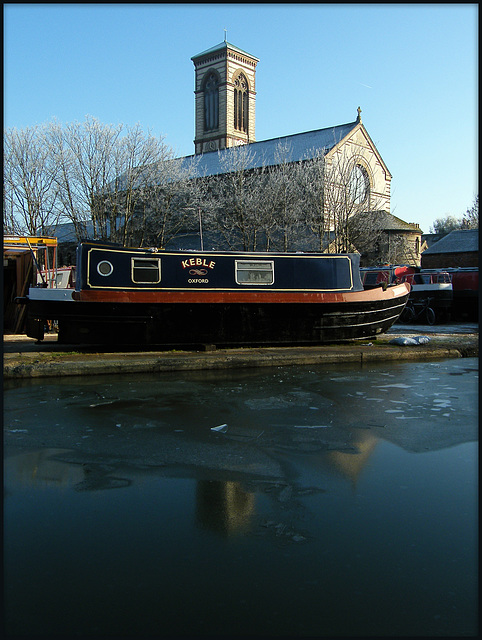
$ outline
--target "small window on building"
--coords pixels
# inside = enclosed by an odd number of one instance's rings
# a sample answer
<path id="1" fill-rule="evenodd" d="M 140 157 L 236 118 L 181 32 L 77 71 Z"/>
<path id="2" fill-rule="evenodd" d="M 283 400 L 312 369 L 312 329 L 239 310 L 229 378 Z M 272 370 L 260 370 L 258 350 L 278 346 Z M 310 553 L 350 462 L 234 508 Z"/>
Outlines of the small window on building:
<path id="1" fill-rule="evenodd" d="M 160 282 L 161 278 L 161 274 L 160 259 L 156 258 L 131 258 L 132 280 L 134 283 L 145 284 L 155 284 Z"/>
<path id="2" fill-rule="evenodd" d="M 238 260 L 236 263 L 236 283 L 243 285 L 272 285 L 274 282 L 274 261 L 242 261 Z"/>

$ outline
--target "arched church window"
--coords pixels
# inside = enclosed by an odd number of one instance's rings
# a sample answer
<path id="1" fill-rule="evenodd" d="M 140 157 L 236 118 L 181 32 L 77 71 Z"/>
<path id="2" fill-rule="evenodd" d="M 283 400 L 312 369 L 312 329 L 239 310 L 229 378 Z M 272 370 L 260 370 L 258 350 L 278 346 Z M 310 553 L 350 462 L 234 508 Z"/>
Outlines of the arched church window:
<path id="1" fill-rule="evenodd" d="M 211 73 L 206 80 L 204 88 L 204 127 L 205 131 L 208 131 L 217 129 L 219 125 L 219 84 L 217 76 L 213 73 Z"/>
<path id="2" fill-rule="evenodd" d="M 358 164 L 351 170 L 349 186 L 351 199 L 354 204 L 363 204 L 368 198 L 370 191 L 370 182 L 368 174 L 365 168 L 362 165 Z"/>
<path id="3" fill-rule="evenodd" d="M 234 83 L 234 129 L 248 133 L 248 82 L 245 76 L 241 73 L 236 76 Z"/>

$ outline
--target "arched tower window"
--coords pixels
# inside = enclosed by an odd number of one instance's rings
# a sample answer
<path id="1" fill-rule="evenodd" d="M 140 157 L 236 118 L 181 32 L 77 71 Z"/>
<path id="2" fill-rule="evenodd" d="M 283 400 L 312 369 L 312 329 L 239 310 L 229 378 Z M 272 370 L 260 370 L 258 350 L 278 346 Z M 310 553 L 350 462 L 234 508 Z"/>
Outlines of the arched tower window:
<path id="1" fill-rule="evenodd" d="M 244 74 L 240 73 L 235 77 L 234 84 L 234 127 L 236 130 L 248 133 L 248 82 Z"/>
<path id="2" fill-rule="evenodd" d="M 219 125 L 219 83 L 216 74 L 210 73 L 205 81 L 204 90 L 204 130 L 208 131 L 217 129 Z"/>

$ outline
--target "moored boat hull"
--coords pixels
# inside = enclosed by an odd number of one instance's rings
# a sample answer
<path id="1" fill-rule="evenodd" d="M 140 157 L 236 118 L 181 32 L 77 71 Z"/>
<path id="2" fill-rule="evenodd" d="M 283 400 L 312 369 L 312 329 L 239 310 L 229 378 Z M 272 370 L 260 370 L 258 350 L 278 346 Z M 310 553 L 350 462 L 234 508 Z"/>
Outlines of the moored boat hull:
<path id="1" fill-rule="evenodd" d="M 189 345 L 210 344 L 226 346 L 312 345 L 372 338 L 387 331 L 398 318 L 408 299 L 409 285 L 403 284 L 388 288 L 385 292 L 382 288 L 369 291 L 328 294 L 322 294 L 296 302 L 294 296 L 288 296 L 286 301 L 277 301 L 235 302 L 227 298 L 218 302 L 179 301 L 167 302 L 125 302 L 82 300 L 73 300 L 68 302 L 31 300 L 29 306 L 29 317 L 37 320 L 37 331 L 42 331 L 43 321 L 55 318 L 58 322 L 60 344 L 148 345 Z M 42 340 L 43 335 L 36 334 L 31 336 Z"/>

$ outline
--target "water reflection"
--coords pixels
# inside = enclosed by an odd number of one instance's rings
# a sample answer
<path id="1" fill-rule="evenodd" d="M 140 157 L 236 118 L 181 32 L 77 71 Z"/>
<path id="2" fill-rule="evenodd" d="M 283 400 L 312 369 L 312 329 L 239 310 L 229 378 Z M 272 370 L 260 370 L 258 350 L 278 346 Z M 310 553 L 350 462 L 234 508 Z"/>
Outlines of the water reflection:
<path id="1" fill-rule="evenodd" d="M 4 464 L 5 476 L 14 484 L 26 488 L 35 485 L 39 487 L 54 486 L 60 488 L 74 487 L 84 479 L 84 472 L 81 466 L 67 464 L 55 457 L 65 453 L 70 453 L 68 449 L 44 449 L 7 457 Z"/>
<path id="2" fill-rule="evenodd" d="M 36 487 L 54 486 L 65 489 L 70 487 L 77 491 L 92 491 L 131 486 L 135 476 L 145 470 L 145 465 L 131 465 L 127 467 L 121 462 L 116 462 L 109 454 L 94 458 L 72 449 L 47 448 L 15 455 L 9 455 L 5 461 L 5 474 L 11 483 L 24 487 Z M 351 439 L 349 444 L 337 442 L 331 443 L 325 439 L 315 442 L 312 437 L 294 436 L 290 442 L 277 445 L 278 450 L 288 449 L 301 453 L 318 453 L 315 464 L 320 470 L 324 468 L 355 482 L 379 441 L 374 435 L 361 432 Z M 283 474 L 281 457 L 276 467 L 270 455 L 263 466 L 258 455 L 255 461 L 250 461 L 249 450 L 242 457 L 251 470 L 245 474 L 239 469 L 232 477 L 245 477 L 245 481 L 251 484 L 271 485 L 282 488 L 286 486 Z M 234 504 L 237 502 L 236 497 L 241 490 L 239 482 L 215 480 L 217 481 L 199 481 L 205 488 L 199 491 L 199 495 L 211 496 L 212 502 L 215 495 Z M 163 475 L 179 475 L 178 465 L 159 466 L 155 464 L 149 471 Z M 184 469 L 183 474 L 189 476 L 193 474 L 193 470 Z M 238 452 L 234 449 L 232 453 L 223 453 L 228 456 L 238 456 Z M 236 465 L 225 463 L 225 471 Z M 290 475 L 285 462 L 286 478 Z M 118 477 L 120 474 L 133 477 Z M 329 450 L 332 446 L 336 446 L 336 450 Z M 218 471 L 223 466 L 221 461 Z"/>
<path id="3" fill-rule="evenodd" d="M 255 508 L 255 495 L 244 490 L 238 482 L 228 481 L 224 482 L 215 480 L 202 480 L 197 483 L 196 492 L 196 517 L 199 524 L 208 529 L 227 535 L 247 530 L 250 524 L 250 520 Z"/>
<path id="4" fill-rule="evenodd" d="M 379 439 L 370 433 L 360 433 L 356 443 L 356 451 L 348 453 L 343 451 L 333 451 L 326 455 L 329 466 L 337 471 L 350 481 L 355 488 L 357 480 L 375 449 Z"/>
<path id="5" fill-rule="evenodd" d="M 255 370 L 49 380 L 5 384 L 5 521 L 8 628 L 18 633 L 134 634 L 155 633 L 212 635 L 232 633 L 234 618 L 239 635 L 468 635 L 475 628 L 477 440 L 477 360 L 467 359 L 433 363 Z"/>
<path id="6" fill-rule="evenodd" d="M 258 491 L 274 493 L 324 490 L 323 480 L 328 472 L 355 484 L 380 442 L 386 440 L 410 452 L 434 451 L 477 439 L 475 398 L 477 371 L 473 360 L 440 364 L 413 363 L 396 368 L 377 365 L 366 372 L 349 367 L 327 367 L 323 369 L 283 368 L 266 371 L 229 371 L 221 376 L 216 372 L 188 372 L 179 377 L 145 375 L 132 380 L 124 377 L 48 381 L 7 386 L 5 419 L 6 476 L 11 484 L 70 487 L 79 492 L 126 488 L 147 474 L 195 478 L 200 484 L 196 494 L 204 499 L 197 512 L 206 514 L 213 503 L 213 515 L 202 518 L 214 522 L 220 513 L 228 521 L 236 521 L 219 503 L 238 505 L 240 523 L 254 510 L 253 494 Z M 296 456 L 305 455 L 304 464 L 317 471 L 309 487 L 303 486 L 303 475 L 297 471 Z"/>

